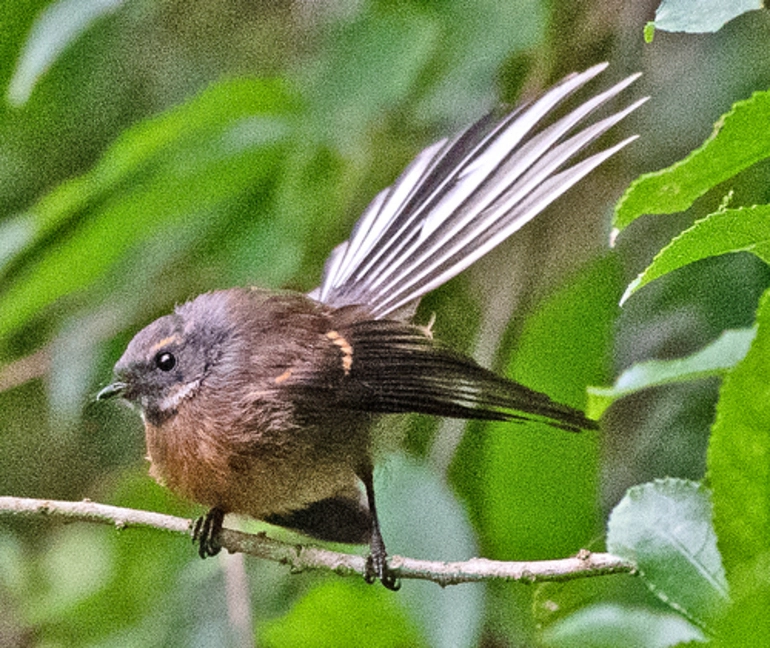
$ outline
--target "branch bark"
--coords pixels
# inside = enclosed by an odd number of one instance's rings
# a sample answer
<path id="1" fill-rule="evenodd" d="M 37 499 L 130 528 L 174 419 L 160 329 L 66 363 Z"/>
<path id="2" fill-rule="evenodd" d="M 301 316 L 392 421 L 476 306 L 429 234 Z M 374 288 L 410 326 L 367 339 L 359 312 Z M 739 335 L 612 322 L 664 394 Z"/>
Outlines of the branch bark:
<path id="1" fill-rule="evenodd" d="M 622 573 L 635 573 L 635 565 L 615 555 L 581 550 L 576 556 L 555 560 L 520 562 L 507 562 L 476 558 L 460 562 L 447 562 L 420 560 L 398 556 L 390 557 L 389 564 L 399 578 L 430 580 L 442 586 L 495 579 L 525 582 L 562 581 L 585 577 Z M 116 507 L 88 501 L 72 502 L 9 497 L 0 497 L 0 517 L 46 517 L 67 522 L 80 521 L 113 525 L 119 529 L 131 527 L 148 527 L 187 535 L 191 533 L 192 520 L 146 511 Z M 287 565 L 293 573 L 315 569 L 326 570 L 345 576 L 365 575 L 365 557 L 332 551 L 313 546 L 291 544 L 268 538 L 264 532 L 249 534 L 225 528 L 220 537 L 221 545 L 231 553 L 239 552 Z"/>

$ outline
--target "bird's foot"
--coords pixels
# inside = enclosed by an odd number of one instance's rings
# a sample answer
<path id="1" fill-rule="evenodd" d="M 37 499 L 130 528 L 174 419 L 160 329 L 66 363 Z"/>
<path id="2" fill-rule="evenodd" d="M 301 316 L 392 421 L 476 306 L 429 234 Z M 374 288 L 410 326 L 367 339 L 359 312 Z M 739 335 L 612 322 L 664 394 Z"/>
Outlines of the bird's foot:
<path id="1" fill-rule="evenodd" d="M 367 558 L 365 575 L 364 576 L 366 582 L 371 584 L 378 580 L 388 589 L 392 591 L 398 591 L 401 586 L 401 582 L 387 564 L 387 555 L 383 552 L 372 552 Z"/>
<path id="2" fill-rule="evenodd" d="M 198 545 L 198 553 L 201 558 L 212 557 L 218 554 L 222 548 L 219 538 L 222 529 L 225 512 L 215 506 L 204 515 L 196 519 L 192 531 L 192 543 Z"/>

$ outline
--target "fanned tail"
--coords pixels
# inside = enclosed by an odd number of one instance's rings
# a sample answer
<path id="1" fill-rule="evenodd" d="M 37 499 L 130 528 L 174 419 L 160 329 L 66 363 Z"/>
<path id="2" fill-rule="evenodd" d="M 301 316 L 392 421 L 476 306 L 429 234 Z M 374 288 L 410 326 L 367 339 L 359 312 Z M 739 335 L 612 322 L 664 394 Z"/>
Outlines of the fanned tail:
<path id="1" fill-rule="evenodd" d="M 375 198 L 358 221 L 349 240 L 336 248 L 327 262 L 321 286 L 310 295 L 333 307 L 356 304 L 365 305 L 374 318 L 384 318 L 446 282 L 514 233 L 597 166 L 636 138 L 632 137 L 568 166 L 579 152 L 647 100 L 642 98 L 620 111 L 576 131 L 579 124 L 596 109 L 620 93 L 640 75 L 632 75 L 589 100 L 547 127 L 540 124 L 561 102 L 605 69 L 607 64 L 601 64 L 566 78 L 531 104 L 517 109 L 499 121 L 488 115 L 452 139 L 438 141 L 418 155 L 396 182 Z"/>

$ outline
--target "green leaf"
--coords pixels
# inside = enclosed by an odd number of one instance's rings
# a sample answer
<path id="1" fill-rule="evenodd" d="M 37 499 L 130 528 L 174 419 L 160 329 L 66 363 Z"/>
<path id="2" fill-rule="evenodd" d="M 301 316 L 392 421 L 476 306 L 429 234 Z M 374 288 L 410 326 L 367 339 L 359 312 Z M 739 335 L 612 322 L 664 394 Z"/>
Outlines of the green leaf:
<path id="1" fill-rule="evenodd" d="M 720 625 L 720 635 L 715 645 L 719 648 L 765 648 L 770 645 L 770 616 L 766 613 L 770 606 L 770 550 L 754 560 L 747 560 L 739 568 L 731 570 L 730 579 L 732 606 Z"/>
<path id="2" fill-rule="evenodd" d="M 670 32 L 688 32 L 693 33 L 714 32 L 720 29 L 725 23 L 746 12 L 763 8 L 762 0 L 663 0 L 656 11 L 654 24 L 657 29 Z"/>
<path id="3" fill-rule="evenodd" d="M 765 614 L 755 614 L 770 607 L 770 582 L 768 568 L 770 564 L 770 362 L 770 290 L 762 297 L 757 314 L 757 335 L 746 357 L 725 379 L 722 386 L 707 457 L 709 483 L 713 487 L 714 521 L 728 578 L 735 602 L 729 621 L 734 632 L 755 638 L 744 645 L 766 645 L 770 638 L 770 625 Z"/>
<path id="4" fill-rule="evenodd" d="M 719 532 L 720 546 L 728 573 L 743 562 L 752 560 L 770 549 L 770 429 L 770 361 L 770 292 L 766 292 L 762 299 L 757 314 L 757 331 L 755 340 L 743 361 L 726 377 L 722 387 L 708 453 L 709 480 L 714 492 L 715 525 Z"/>
<path id="5" fill-rule="evenodd" d="M 124 4 L 124 0 L 59 0 L 47 6 L 36 21 L 25 44 L 7 91 L 7 98 L 12 105 L 21 106 L 29 99 L 35 85 L 67 47 L 80 37 L 96 20 L 115 11 Z"/>
<path id="6" fill-rule="evenodd" d="M 700 379 L 713 376 L 720 376 L 740 362 L 747 353 L 756 333 L 756 328 L 727 330 L 715 341 L 688 357 L 670 360 L 654 360 L 638 363 L 621 373 L 611 388 L 589 387 L 587 391 L 589 396 L 587 411 L 589 416 L 598 419 L 612 403 L 623 397 L 651 387 Z"/>
<path id="7" fill-rule="evenodd" d="M 373 587 L 361 582 L 345 581 L 334 579 L 312 590 L 295 604 L 285 617 L 266 623 L 260 629 L 260 645 L 272 648 L 293 648 L 299 646 L 310 648 L 361 648 L 382 648 L 424 645 L 398 604 L 398 597 L 380 587 Z"/>
<path id="8" fill-rule="evenodd" d="M 169 175 L 177 184 L 192 181 L 202 165 L 223 165 L 232 157 L 250 150 L 259 159 L 261 149 L 286 136 L 287 118 L 295 112 L 296 102 L 280 80 L 240 78 L 222 81 L 211 85 L 194 98 L 161 114 L 138 123 L 120 135 L 90 172 L 63 184 L 45 196 L 30 210 L 28 217 L 35 229 L 35 241 L 40 241 L 70 223 L 83 211 L 113 194 L 130 190 L 135 184 L 151 182 L 158 175 Z M 221 179 L 214 175 L 207 186 L 219 188 L 219 193 L 228 193 L 226 188 L 219 187 Z M 184 199 L 173 195 L 173 186 L 166 191 L 163 202 Z M 189 191 L 197 187 L 181 185 L 180 191 Z"/>
<path id="9" fill-rule="evenodd" d="M 714 213 L 698 221 L 675 238 L 656 255 L 653 261 L 627 288 L 621 300 L 621 304 L 638 290 L 652 281 L 686 265 L 709 257 L 738 252 L 751 252 L 766 263 L 770 263 L 770 205 L 757 205 L 757 206 L 725 210 Z"/>
<path id="10" fill-rule="evenodd" d="M 610 603 L 600 603 L 583 608 L 548 627 L 541 635 L 542 644 L 550 648 L 570 648 L 577 646 L 584 648 L 615 648 L 619 646 L 626 648 L 666 648 L 682 642 L 707 640 L 702 632 L 679 615 L 646 609 L 628 607 Z"/>
<path id="11" fill-rule="evenodd" d="M 651 591 L 663 601 L 701 627 L 713 630 L 715 623 L 728 607 L 728 590 L 712 524 L 712 509 L 708 492 L 702 485 L 684 480 L 669 478 L 631 488 L 609 516 L 607 546 L 610 552 L 632 561 L 637 565 L 639 574 Z"/>
<path id="12" fill-rule="evenodd" d="M 642 214 L 671 214 L 688 209 L 695 200 L 712 188 L 754 164 L 770 156 L 770 129 L 765 127 L 770 121 L 770 92 L 754 92 L 751 98 L 735 103 L 730 111 L 718 121 L 710 138 L 701 146 L 684 159 L 663 170 L 644 175 L 634 181 L 616 206 L 614 225 L 618 230 L 622 230 Z"/>

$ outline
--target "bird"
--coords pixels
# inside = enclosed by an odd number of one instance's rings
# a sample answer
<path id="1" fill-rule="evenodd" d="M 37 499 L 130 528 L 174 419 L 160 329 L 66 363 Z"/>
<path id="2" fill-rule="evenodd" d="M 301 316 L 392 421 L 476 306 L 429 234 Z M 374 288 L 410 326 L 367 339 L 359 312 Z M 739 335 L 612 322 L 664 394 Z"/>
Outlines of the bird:
<path id="1" fill-rule="evenodd" d="M 365 579 L 395 590 L 401 583 L 390 566 L 376 507 L 373 477 L 375 459 L 374 425 L 383 415 L 410 412 L 457 418 L 523 422 L 536 420 L 572 433 L 598 426 L 580 411 L 485 368 L 466 355 L 435 339 L 429 327 L 413 323 L 416 306 L 425 294 L 444 284 L 521 228 L 588 173 L 634 140 L 636 135 L 586 156 L 582 150 L 644 103 L 645 97 L 599 120 L 587 120 L 594 111 L 626 89 L 639 75 L 631 75 L 555 119 L 553 112 L 608 66 L 604 63 L 564 78 L 536 99 L 501 116 L 491 113 L 452 137 L 439 140 L 418 154 L 391 186 L 378 193 L 357 221 L 348 240 L 334 248 L 326 261 L 319 286 L 309 293 L 241 287 L 210 291 L 180 305 L 138 332 L 114 367 L 115 380 L 100 391 L 97 400 L 120 397 L 140 410 L 144 425 L 151 476 L 174 492 L 209 509 L 195 524 L 193 538 L 203 559 L 221 551 L 219 537 L 225 514 L 242 514 L 324 541 L 369 545 Z"/>

